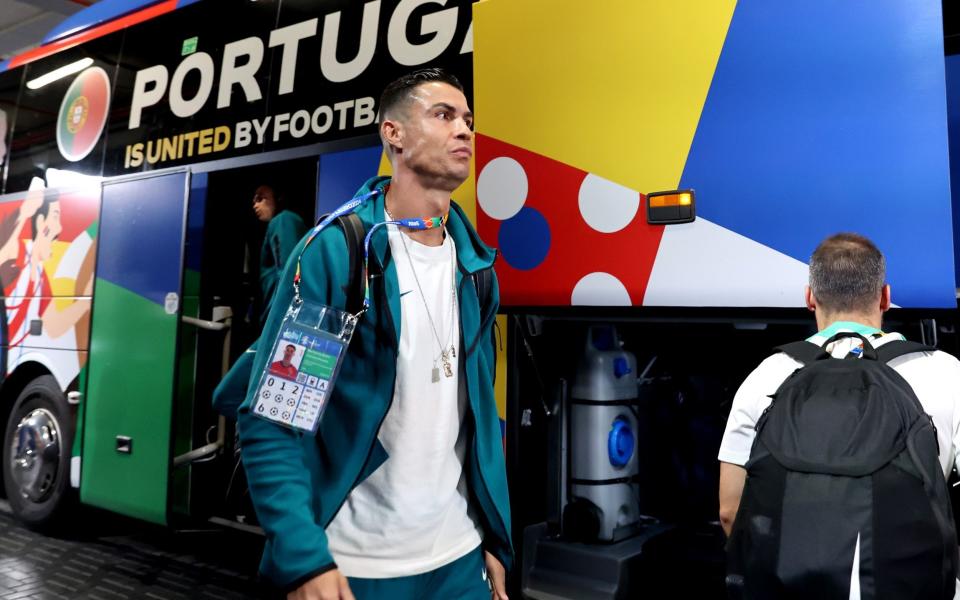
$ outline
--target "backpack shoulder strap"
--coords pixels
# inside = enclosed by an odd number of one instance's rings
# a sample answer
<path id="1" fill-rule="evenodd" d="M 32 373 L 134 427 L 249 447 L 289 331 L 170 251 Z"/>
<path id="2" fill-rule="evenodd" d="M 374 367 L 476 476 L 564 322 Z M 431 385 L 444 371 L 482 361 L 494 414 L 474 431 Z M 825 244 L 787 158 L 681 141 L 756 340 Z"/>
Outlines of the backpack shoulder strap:
<path id="1" fill-rule="evenodd" d="M 894 359 L 907 354 L 923 352 L 935 352 L 936 348 L 915 342 L 903 340 L 896 340 L 880 345 L 876 350 L 879 360 L 883 362 L 887 363 Z"/>
<path id="2" fill-rule="evenodd" d="M 336 221 L 343 231 L 345 236 L 349 259 L 349 268 L 350 278 L 345 287 L 346 301 L 346 311 L 353 313 L 359 312 L 362 308 L 364 291 L 362 277 L 362 258 L 361 254 L 365 234 L 365 230 L 362 220 L 353 212 L 337 217 Z"/>
<path id="3" fill-rule="evenodd" d="M 800 362 L 805 366 L 817 361 L 830 358 L 830 354 L 826 352 L 823 348 L 809 341 L 799 341 L 775 347 L 774 350 L 781 352 Z"/>

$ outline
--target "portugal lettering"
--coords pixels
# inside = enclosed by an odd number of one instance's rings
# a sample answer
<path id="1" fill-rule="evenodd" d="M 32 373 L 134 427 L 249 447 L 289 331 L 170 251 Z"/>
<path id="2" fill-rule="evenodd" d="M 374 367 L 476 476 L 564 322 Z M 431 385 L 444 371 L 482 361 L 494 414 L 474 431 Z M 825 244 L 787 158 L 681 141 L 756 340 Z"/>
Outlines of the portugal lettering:
<path id="1" fill-rule="evenodd" d="M 472 24 L 461 40 L 455 40 L 459 11 L 470 7 L 446 7 L 448 0 L 400 0 L 385 22 L 381 23 L 381 0 L 372 0 L 363 5 L 358 46 L 351 42 L 357 38 L 356 32 L 341 32 L 341 11 L 306 20 L 270 31 L 266 38 L 253 36 L 230 42 L 224 46 L 219 63 L 207 52 L 196 52 L 184 57 L 171 73 L 167 66 L 160 64 L 141 69 L 135 74 L 128 129 L 140 128 L 144 112 L 154 109 L 165 100 L 172 114 L 186 120 L 211 103 L 218 109 L 229 108 L 233 102 L 256 102 L 262 100 L 266 91 L 280 96 L 293 93 L 297 85 L 295 68 L 300 60 L 318 61 L 318 76 L 332 83 L 349 82 L 367 71 L 377 53 L 378 33 L 381 27 L 386 27 L 385 43 L 388 56 L 399 65 L 411 67 L 433 61 L 454 44 L 458 44 L 460 55 L 473 51 Z M 274 135 L 293 135 L 334 127 L 343 128 L 348 108 L 334 105 L 323 110 L 297 111 L 278 124 L 279 115 L 274 117 Z M 262 90 L 256 75 L 269 67 L 268 50 L 280 53 L 280 69 L 272 78 L 271 90 Z M 301 56 L 300 42 L 320 35 L 319 56 Z M 338 52 L 342 38 L 352 40 L 347 46 L 357 48 L 349 58 Z M 154 154 L 162 158 L 170 147 L 161 144 L 160 151 L 153 147 Z M 420 6 L 436 5 L 433 12 L 416 11 Z M 362 108 L 355 105 L 350 108 L 355 120 Z M 416 41 L 409 40 L 408 31 L 419 31 Z M 128 158 L 134 167 L 134 150 L 128 147 Z M 188 79 L 200 85 L 183 86 Z M 255 133 L 251 122 L 249 134 Z"/>

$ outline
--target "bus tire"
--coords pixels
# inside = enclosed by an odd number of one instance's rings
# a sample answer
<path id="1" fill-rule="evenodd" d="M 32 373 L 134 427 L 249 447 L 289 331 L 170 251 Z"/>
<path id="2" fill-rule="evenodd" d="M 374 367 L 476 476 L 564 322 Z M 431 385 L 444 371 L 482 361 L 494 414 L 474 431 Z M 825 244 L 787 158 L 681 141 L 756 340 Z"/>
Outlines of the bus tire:
<path id="1" fill-rule="evenodd" d="M 29 527 L 36 529 L 49 529 L 59 523 L 73 506 L 75 495 L 69 485 L 71 454 L 74 431 L 74 423 L 65 397 L 53 376 L 45 375 L 32 381 L 23 389 L 11 411 L 5 430 L 2 455 L 3 479 L 9 503 L 15 516 Z"/>

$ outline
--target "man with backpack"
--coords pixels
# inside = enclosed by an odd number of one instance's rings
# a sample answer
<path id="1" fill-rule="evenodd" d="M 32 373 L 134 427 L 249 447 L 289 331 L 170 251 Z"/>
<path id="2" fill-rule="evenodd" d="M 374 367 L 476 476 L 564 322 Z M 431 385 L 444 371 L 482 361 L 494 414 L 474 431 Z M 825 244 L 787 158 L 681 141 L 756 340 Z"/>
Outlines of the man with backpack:
<path id="1" fill-rule="evenodd" d="M 885 259 L 873 243 L 860 235 L 844 233 L 829 237 L 818 246 L 811 259 L 806 305 L 814 312 L 819 332 L 808 340 L 781 347 L 750 374 L 736 393 L 720 449 L 720 521 L 728 537 L 728 591 L 736 598 L 953 598 L 957 572 L 957 539 L 945 480 L 956 459 L 960 436 L 960 361 L 945 353 L 907 341 L 901 334 L 881 332 L 882 315 L 891 305 L 891 287 L 885 284 Z"/>
<path id="2" fill-rule="evenodd" d="M 506 600 L 505 573 L 513 559 L 505 467 L 493 389 L 495 362 L 492 331 L 498 304 L 497 282 L 492 275 L 495 252 L 483 244 L 460 208 L 450 201 L 450 193 L 468 177 L 472 150 L 472 116 L 459 81 L 439 69 L 423 69 L 394 81 L 384 90 L 380 106 L 380 133 L 394 176 L 371 179 L 344 205 L 297 245 L 279 280 L 270 313 L 253 361 L 250 390 L 238 413 L 241 450 L 252 500 L 267 538 L 260 573 L 287 592 L 291 600 L 459 599 Z M 301 303 L 357 312 L 353 332 L 315 434 L 279 424 L 258 414 L 257 384 L 271 359 L 271 348 L 288 340 L 287 318 Z M 357 295 L 363 302 L 359 311 L 350 300 Z M 332 221 L 353 214 L 353 221 Z"/>

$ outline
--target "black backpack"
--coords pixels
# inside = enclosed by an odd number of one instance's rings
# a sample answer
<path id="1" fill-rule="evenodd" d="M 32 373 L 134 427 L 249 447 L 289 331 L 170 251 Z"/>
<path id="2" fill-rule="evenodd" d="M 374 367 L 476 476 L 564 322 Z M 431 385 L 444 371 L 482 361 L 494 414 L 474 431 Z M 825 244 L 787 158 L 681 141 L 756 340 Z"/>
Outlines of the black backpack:
<path id="1" fill-rule="evenodd" d="M 893 340 L 875 349 L 866 338 L 854 333 L 840 333 L 821 346 L 803 341 L 777 348 L 805 365 L 785 380 L 758 421 L 739 510 L 729 539 L 727 587 L 731 598 L 848 600 L 855 552 L 859 552 L 859 583 L 861 600 L 953 599 L 958 567 L 957 539 L 946 482 L 938 458 L 939 450 L 935 427 L 908 383 L 887 363 L 898 356 L 935 349 L 911 342 Z M 834 359 L 824 348 L 841 337 L 859 337 L 863 342 L 861 359 L 853 351 L 843 359 Z"/>

